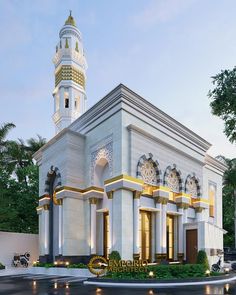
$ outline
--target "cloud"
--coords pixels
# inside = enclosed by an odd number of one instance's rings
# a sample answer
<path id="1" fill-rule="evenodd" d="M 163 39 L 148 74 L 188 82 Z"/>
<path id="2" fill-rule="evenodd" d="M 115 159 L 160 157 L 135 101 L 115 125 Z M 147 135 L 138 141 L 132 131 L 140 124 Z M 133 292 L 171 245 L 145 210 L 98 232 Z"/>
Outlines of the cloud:
<path id="1" fill-rule="evenodd" d="M 171 20 L 185 11 L 196 1 L 194 0 L 151 0 L 142 11 L 140 11 L 131 17 L 131 21 L 134 25 L 146 28 L 150 27 L 158 23 L 163 23 L 167 22 Z"/>

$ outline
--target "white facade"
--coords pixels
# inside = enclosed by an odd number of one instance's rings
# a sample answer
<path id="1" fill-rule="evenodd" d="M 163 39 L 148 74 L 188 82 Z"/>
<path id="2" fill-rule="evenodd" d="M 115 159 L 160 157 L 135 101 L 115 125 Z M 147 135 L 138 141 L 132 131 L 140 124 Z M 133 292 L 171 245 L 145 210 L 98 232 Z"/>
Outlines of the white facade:
<path id="1" fill-rule="evenodd" d="M 118 250 L 123 259 L 144 258 L 151 261 L 172 260 L 183 260 L 194 262 L 198 250 L 205 249 L 212 264 L 223 247 L 222 210 L 222 176 L 225 169 L 224 165 L 207 154 L 210 144 L 187 128 L 126 87 L 121 84 L 87 111 L 81 113 L 76 120 L 70 116 L 71 124 L 61 125 L 55 121 L 58 130 L 62 130 L 34 155 L 40 170 L 40 198 L 38 207 L 40 230 L 40 260 L 67 259 L 86 262 L 91 255 L 97 254 L 106 256 L 113 250 Z M 64 104 L 58 110 L 63 121 Z M 61 86 L 66 81 L 61 80 Z"/>

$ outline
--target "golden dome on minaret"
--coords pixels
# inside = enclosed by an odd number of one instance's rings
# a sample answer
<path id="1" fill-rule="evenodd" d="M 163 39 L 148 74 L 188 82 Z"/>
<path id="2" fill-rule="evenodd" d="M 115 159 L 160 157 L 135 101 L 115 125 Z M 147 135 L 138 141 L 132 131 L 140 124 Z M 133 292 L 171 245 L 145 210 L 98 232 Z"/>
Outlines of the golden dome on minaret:
<path id="1" fill-rule="evenodd" d="M 67 21 L 66 19 L 65 25 L 71 25 L 76 27 L 76 23 L 72 15 L 72 11 L 70 9 L 70 16 L 69 14 Z"/>

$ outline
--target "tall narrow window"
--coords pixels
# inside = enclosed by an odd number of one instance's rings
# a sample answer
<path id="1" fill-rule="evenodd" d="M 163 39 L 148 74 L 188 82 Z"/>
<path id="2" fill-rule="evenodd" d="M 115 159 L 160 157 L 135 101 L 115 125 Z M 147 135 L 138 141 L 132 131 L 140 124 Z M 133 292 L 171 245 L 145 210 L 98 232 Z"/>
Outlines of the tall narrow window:
<path id="1" fill-rule="evenodd" d="M 65 108 L 69 108 L 69 98 L 65 98 Z"/>
<path id="2" fill-rule="evenodd" d="M 167 218 L 167 256 L 168 260 L 173 260 L 174 258 L 174 216 L 172 215 L 168 215 Z"/>
<path id="3" fill-rule="evenodd" d="M 104 218 L 104 238 L 103 236 L 104 242 L 104 257 L 108 259 L 109 251 L 109 213 L 107 212 L 105 212 L 103 216 Z"/>
<path id="4" fill-rule="evenodd" d="M 139 226 L 140 238 L 140 242 L 141 250 L 140 248 L 141 259 L 151 261 L 151 212 L 144 211 L 140 211 Z"/>
<path id="5" fill-rule="evenodd" d="M 209 210 L 209 215 L 210 217 L 214 217 L 215 213 L 215 206 L 216 190 L 216 185 L 212 183 L 209 183 L 208 189 L 209 199 L 209 205 L 210 203 Z"/>

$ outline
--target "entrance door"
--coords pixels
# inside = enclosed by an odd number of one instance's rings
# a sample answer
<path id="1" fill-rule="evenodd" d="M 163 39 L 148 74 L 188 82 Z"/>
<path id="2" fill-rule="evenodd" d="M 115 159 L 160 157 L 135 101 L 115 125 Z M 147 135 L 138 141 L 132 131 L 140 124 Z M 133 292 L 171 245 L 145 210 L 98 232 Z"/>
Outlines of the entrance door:
<path id="1" fill-rule="evenodd" d="M 186 230 L 186 257 L 187 263 L 196 263 L 197 259 L 198 248 L 197 229 L 193 229 L 189 230 Z"/>
<path id="2" fill-rule="evenodd" d="M 105 212 L 103 216 L 104 224 L 104 228 L 103 232 L 104 236 L 103 237 L 104 241 L 103 239 L 104 253 L 104 257 L 108 259 L 108 255 L 109 241 L 108 243 L 109 235 L 109 213 L 107 212 Z"/>
<path id="3" fill-rule="evenodd" d="M 140 250 L 141 255 L 141 259 L 151 261 L 151 212 L 145 211 L 140 211 L 139 229 L 140 231 L 140 240 L 141 252 Z"/>

